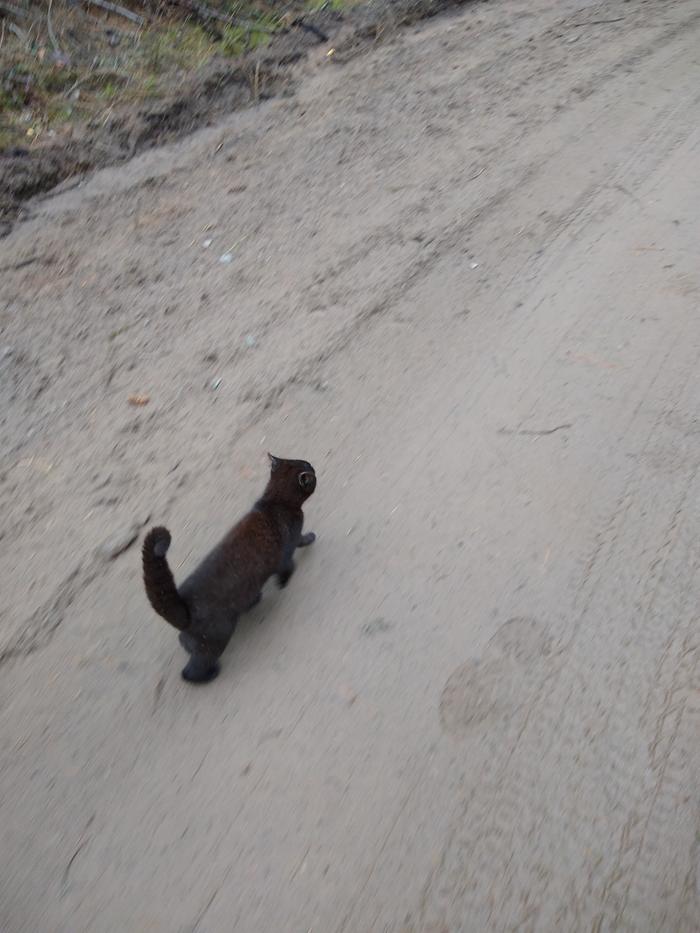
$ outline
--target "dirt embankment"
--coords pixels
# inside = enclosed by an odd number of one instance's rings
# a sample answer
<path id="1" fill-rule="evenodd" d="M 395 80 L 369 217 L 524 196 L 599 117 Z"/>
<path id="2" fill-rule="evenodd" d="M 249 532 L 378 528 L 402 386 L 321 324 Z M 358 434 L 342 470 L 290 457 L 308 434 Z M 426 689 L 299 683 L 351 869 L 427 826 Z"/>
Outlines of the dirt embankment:
<path id="1" fill-rule="evenodd" d="M 344 63 L 351 54 L 392 34 L 398 27 L 463 4 L 466 0 L 386 0 L 360 4 L 338 0 L 311 7 L 307 4 L 285 5 L 284 12 L 254 7 L 245 25 L 215 8 L 189 4 L 171 6 L 159 4 L 159 19 L 148 19 L 137 3 L 130 8 L 101 3 L 89 17 L 79 5 L 53 5 L 32 21 L 28 30 L 17 26 L 29 19 L 29 6 L 0 5 L 0 17 L 8 37 L 0 53 L 0 233 L 6 234 L 25 201 L 84 171 L 122 161 L 149 147 L 173 140 L 215 120 L 223 114 L 293 90 L 299 64 L 311 49 L 324 45 L 330 63 Z"/>

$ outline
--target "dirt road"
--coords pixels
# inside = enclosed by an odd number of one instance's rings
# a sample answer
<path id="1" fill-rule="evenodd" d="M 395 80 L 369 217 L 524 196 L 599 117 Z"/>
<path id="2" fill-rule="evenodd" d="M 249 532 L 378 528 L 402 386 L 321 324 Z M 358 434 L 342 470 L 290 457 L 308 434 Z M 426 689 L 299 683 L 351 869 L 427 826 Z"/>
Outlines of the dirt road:
<path id="1" fill-rule="evenodd" d="M 699 675 L 700 383 L 700 9 L 697 3 L 502 0 L 430 22 L 342 65 L 312 59 L 299 91 L 46 200 L 2 244 L 2 615 L 0 621 L 0 928 L 6 933 L 376 933 L 480 933 L 484 931 L 696 931 L 700 922 Z M 238 630 L 215 684 L 194 690 L 179 679 L 182 657 L 174 633 L 146 607 L 135 538 L 150 521 L 169 524 L 179 578 L 255 496 L 265 479 L 267 449 L 313 461 L 320 483 L 306 515 L 318 538 L 285 593 L 270 593 Z M 143 408 L 127 404 L 132 392 L 151 397 Z"/>

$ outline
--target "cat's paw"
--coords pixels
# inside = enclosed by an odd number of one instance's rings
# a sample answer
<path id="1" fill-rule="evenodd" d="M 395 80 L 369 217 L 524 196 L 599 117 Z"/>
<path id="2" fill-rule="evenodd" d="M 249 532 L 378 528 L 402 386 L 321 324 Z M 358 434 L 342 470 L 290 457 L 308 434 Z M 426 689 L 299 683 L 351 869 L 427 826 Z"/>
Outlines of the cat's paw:
<path id="1" fill-rule="evenodd" d="M 298 547 L 306 547 L 314 543 L 316 539 L 316 535 L 312 532 L 305 533 L 307 534 L 302 534 L 299 541 Z"/>
<path id="2" fill-rule="evenodd" d="M 220 671 L 220 666 L 218 662 L 212 662 L 208 659 L 204 659 L 195 655 L 190 660 L 181 673 L 183 679 L 191 683 L 208 683 L 217 677 Z"/>

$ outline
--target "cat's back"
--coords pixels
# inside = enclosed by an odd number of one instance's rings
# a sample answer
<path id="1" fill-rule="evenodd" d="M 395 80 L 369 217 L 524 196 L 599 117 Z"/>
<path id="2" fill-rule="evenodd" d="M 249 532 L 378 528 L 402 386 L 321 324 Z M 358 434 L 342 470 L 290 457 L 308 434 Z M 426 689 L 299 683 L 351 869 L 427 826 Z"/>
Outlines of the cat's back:
<path id="1" fill-rule="evenodd" d="M 216 550 L 220 550 L 224 559 L 252 568 L 255 563 L 271 564 L 271 574 L 278 565 L 280 550 L 283 544 L 283 536 L 278 524 L 267 511 L 256 506 L 237 522 L 220 543 Z"/>
<path id="2" fill-rule="evenodd" d="M 225 579 L 231 588 L 261 585 L 277 568 L 283 543 L 281 534 L 274 521 L 264 512 L 254 508 L 238 521 L 203 559 L 181 586 L 180 591 L 184 598 L 203 587 L 209 587 L 215 583 L 219 586 Z"/>

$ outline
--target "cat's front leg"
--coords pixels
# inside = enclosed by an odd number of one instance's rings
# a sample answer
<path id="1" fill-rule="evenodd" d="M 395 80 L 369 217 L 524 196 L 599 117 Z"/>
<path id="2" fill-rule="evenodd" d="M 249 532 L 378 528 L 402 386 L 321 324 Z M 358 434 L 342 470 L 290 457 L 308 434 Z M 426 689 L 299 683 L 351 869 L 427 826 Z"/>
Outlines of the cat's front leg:
<path id="1" fill-rule="evenodd" d="M 293 560 L 290 557 L 283 565 L 277 575 L 278 584 L 280 588 L 285 588 L 296 568 Z"/>
<path id="2" fill-rule="evenodd" d="M 300 535 L 297 547 L 301 548 L 306 547 L 312 544 L 316 539 L 316 534 L 312 532 L 308 532 Z"/>

